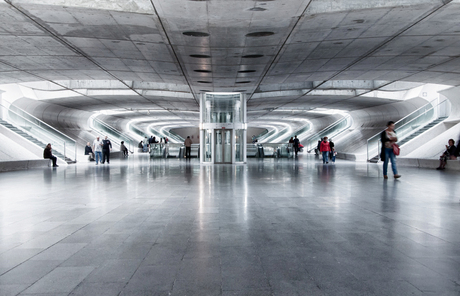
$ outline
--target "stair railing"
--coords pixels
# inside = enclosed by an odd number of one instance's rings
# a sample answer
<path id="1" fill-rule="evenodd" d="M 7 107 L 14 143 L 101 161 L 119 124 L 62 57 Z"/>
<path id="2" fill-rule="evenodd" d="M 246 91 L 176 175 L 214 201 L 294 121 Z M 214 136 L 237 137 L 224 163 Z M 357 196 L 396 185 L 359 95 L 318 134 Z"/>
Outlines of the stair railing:
<path id="1" fill-rule="evenodd" d="M 76 141 L 51 126 L 27 112 L 13 105 L 8 108 L 0 103 L 1 113 L 0 111 L 0 116 L 4 121 L 19 129 L 20 131 L 37 140 L 44 145 L 49 143 L 52 145 L 52 149 L 56 152 L 63 155 L 65 161 L 77 161 L 77 148 Z M 33 141 L 32 139 L 28 139 L 29 141 Z"/>
<path id="2" fill-rule="evenodd" d="M 344 118 L 342 118 L 318 132 L 314 134 L 309 136 L 306 140 L 302 141 L 305 143 L 305 148 L 308 153 L 317 147 L 318 140 L 326 136 L 330 139 L 337 136 L 352 125 L 353 121 L 351 116 L 347 114 Z"/>
<path id="3" fill-rule="evenodd" d="M 108 136 L 112 141 L 112 145 L 120 146 L 122 140 L 124 144 L 128 149 L 129 151 L 133 151 L 137 141 L 133 138 L 125 133 L 122 132 L 113 127 L 101 120 L 96 118 L 92 118 L 91 123 L 91 127 L 96 130 L 100 132 L 104 136 Z"/>
<path id="4" fill-rule="evenodd" d="M 445 100 L 432 106 L 432 102 L 439 101 L 436 99 L 416 110 L 395 123 L 398 137 L 398 143 L 409 137 L 419 130 L 426 126 L 430 123 L 440 118 L 450 116 L 451 106 L 449 101 Z M 380 140 L 380 136 L 383 130 L 367 140 L 367 161 L 371 161 L 371 159 L 379 155 L 382 144 Z"/>

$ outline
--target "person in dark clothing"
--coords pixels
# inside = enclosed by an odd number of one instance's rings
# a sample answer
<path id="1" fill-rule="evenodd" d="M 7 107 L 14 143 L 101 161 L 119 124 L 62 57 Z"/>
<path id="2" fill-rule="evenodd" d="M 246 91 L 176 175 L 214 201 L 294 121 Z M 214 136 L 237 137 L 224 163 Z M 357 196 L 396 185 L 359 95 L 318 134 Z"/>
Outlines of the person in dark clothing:
<path id="1" fill-rule="evenodd" d="M 104 164 L 106 159 L 108 164 L 110 163 L 110 152 L 112 148 L 112 145 L 110 141 L 107 136 L 106 136 L 104 140 L 102 140 L 102 155 L 103 153 L 102 160 L 102 164 Z"/>
<path id="2" fill-rule="evenodd" d="M 153 134 L 149 139 L 149 144 L 155 143 L 155 137 L 154 139 Z"/>
<path id="3" fill-rule="evenodd" d="M 85 147 L 85 155 L 88 155 L 90 161 L 94 161 L 95 160 L 95 156 L 93 152 L 93 150 L 91 146 L 91 143 L 89 142 L 87 142 L 87 145 Z"/>
<path id="4" fill-rule="evenodd" d="M 297 138 L 297 134 L 294 138 L 293 142 L 293 146 L 295 154 L 296 158 L 299 150 L 300 142 L 301 141 Z"/>
<path id="5" fill-rule="evenodd" d="M 140 141 L 138 145 L 138 148 L 141 148 L 142 150 L 143 146 L 143 141 Z"/>
<path id="6" fill-rule="evenodd" d="M 457 147 L 455 146 L 455 142 L 452 138 L 448 141 L 448 145 L 444 146 L 446 147 L 446 151 L 440 156 L 440 164 L 438 168 L 435 169 L 439 170 L 444 170 L 448 159 L 452 159 L 452 160 L 456 159 Z"/>
<path id="7" fill-rule="evenodd" d="M 127 148 L 124 144 L 124 141 L 121 141 L 120 150 L 122 153 L 124 158 L 125 157 L 129 155 L 129 152 Z"/>
<path id="8" fill-rule="evenodd" d="M 396 179 L 402 177 L 398 173 L 396 162 L 396 155 L 394 154 L 394 150 L 393 146 L 398 140 L 395 130 L 395 124 L 393 121 L 389 121 L 387 125 L 387 129 L 381 133 L 381 139 L 382 147 L 380 157 L 383 162 L 383 169 L 384 179 L 388 179 L 388 164 L 391 160 L 394 177 Z"/>
<path id="9" fill-rule="evenodd" d="M 191 157 L 191 151 L 192 139 L 191 141 L 190 136 L 187 136 L 186 141 L 185 139 L 184 144 L 186 149 L 186 153 L 185 154 L 187 159 L 190 159 Z"/>
<path id="10" fill-rule="evenodd" d="M 49 143 L 44 150 L 44 155 L 43 153 L 44 159 L 51 159 L 53 163 L 53 167 L 58 167 L 57 163 L 56 165 L 57 160 L 57 156 L 56 158 L 53 154 L 52 156 L 52 151 L 51 144 Z"/>
<path id="11" fill-rule="evenodd" d="M 317 147 L 315 151 L 315 154 L 318 155 L 320 154 L 320 149 L 321 143 L 323 139 L 322 137 L 318 142 Z"/>
<path id="12" fill-rule="evenodd" d="M 332 160 L 334 155 L 334 150 L 335 152 L 334 146 L 335 146 L 332 140 L 333 139 L 329 139 L 330 152 L 329 159 Z"/>

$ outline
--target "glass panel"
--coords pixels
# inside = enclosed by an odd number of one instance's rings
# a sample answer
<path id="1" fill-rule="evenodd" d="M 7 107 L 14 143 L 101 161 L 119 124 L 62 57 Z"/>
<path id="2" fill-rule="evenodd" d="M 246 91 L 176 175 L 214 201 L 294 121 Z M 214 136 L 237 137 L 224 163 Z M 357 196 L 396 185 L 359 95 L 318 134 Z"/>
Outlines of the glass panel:
<path id="1" fill-rule="evenodd" d="M 222 131 L 220 130 L 216 130 L 215 133 L 215 162 L 217 163 L 221 163 L 223 162 L 222 153 Z"/>
<path id="2" fill-rule="evenodd" d="M 243 156 L 244 156 L 243 150 L 244 148 L 244 144 L 243 140 L 244 134 L 244 130 L 235 130 L 235 146 L 236 152 L 235 150 L 236 155 L 235 160 L 237 162 L 243 162 L 244 160 Z"/>
<path id="3" fill-rule="evenodd" d="M 211 162 L 212 156 L 212 152 L 211 141 L 212 131 L 210 130 L 205 130 L 205 151 L 204 162 Z"/>
<path id="4" fill-rule="evenodd" d="M 62 133 L 39 119 L 19 108 L 13 105 L 8 108 L 0 104 L 0 111 L 1 119 L 28 135 L 28 140 L 33 142 L 41 148 L 44 149 L 49 142 L 52 146 L 53 154 L 59 158 L 66 161 L 77 161 L 77 146 L 75 140 Z"/>
<path id="5" fill-rule="evenodd" d="M 224 133 L 224 162 L 227 163 L 231 163 L 232 161 L 232 151 L 231 140 L 232 131 L 230 130 L 225 130 Z"/>

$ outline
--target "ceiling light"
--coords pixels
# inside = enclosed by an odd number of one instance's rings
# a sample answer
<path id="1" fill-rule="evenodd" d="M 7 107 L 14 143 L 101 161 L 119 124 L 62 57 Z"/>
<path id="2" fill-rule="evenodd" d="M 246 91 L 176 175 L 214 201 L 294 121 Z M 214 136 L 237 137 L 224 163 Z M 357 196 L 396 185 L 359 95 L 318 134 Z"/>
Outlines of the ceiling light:
<path id="1" fill-rule="evenodd" d="M 260 58 L 264 56 L 265 55 L 259 54 L 251 54 L 249 55 L 245 55 L 241 57 L 243 58 Z"/>
<path id="2" fill-rule="evenodd" d="M 197 58 L 208 58 L 212 57 L 210 55 L 198 54 L 191 54 L 190 57 Z"/>
<path id="3" fill-rule="evenodd" d="M 209 35 L 209 33 L 204 32 L 188 31 L 187 32 L 183 32 L 183 35 L 193 37 L 208 37 Z"/>
<path id="4" fill-rule="evenodd" d="M 254 32 L 246 34 L 246 37 L 265 37 L 269 36 L 274 35 L 274 32 L 264 31 L 260 31 L 262 32 Z"/>

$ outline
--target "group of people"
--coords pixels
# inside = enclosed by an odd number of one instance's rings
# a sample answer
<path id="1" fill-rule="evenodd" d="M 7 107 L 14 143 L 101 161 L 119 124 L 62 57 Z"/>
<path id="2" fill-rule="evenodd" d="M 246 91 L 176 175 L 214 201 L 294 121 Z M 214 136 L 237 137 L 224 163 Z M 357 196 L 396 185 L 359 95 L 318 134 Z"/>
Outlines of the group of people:
<path id="1" fill-rule="evenodd" d="M 107 135 L 102 141 L 98 135 L 91 146 L 91 142 L 88 142 L 85 148 L 85 155 L 89 155 L 91 161 L 95 160 L 97 166 L 99 162 L 102 164 L 104 164 L 106 160 L 109 165 L 110 161 L 110 153 L 112 149 L 112 144 Z M 124 155 L 129 150 L 124 146 L 124 142 L 122 140 L 120 148 Z"/>
<path id="2" fill-rule="evenodd" d="M 295 137 L 291 137 L 289 141 L 290 147 L 291 145 L 294 152 L 296 157 L 297 157 L 298 153 L 303 146 L 300 144 L 300 140 L 298 138 L 296 134 Z"/>
<path id="3" fill-rule="evenodd" d="M 149 152 L 149 148 L 153 145 L 151 144 L 167 144 L 169 143 L 169 139 L 167 137 L 161 138 L 160 137 L 160 141 L 157 141 L 156 137 L 155 137 L 152 135 L 149 139 L 146 135 L 144 139 L 145 140 L 140 141 L 137 148 L 142 149 L 142 152 Z"/>
<path id="4" fill-rule="evenodd" d="M 328 164 L 329 162 L 329 158 L 334 164 L 335 162 L 337 153 L 335 150 L 335 145 L 332 140 L 332 139 L 329 140 L 327 136 L 322 138 L 318 141 L 317 150 L 322 156 L 323 164 Z"/>

